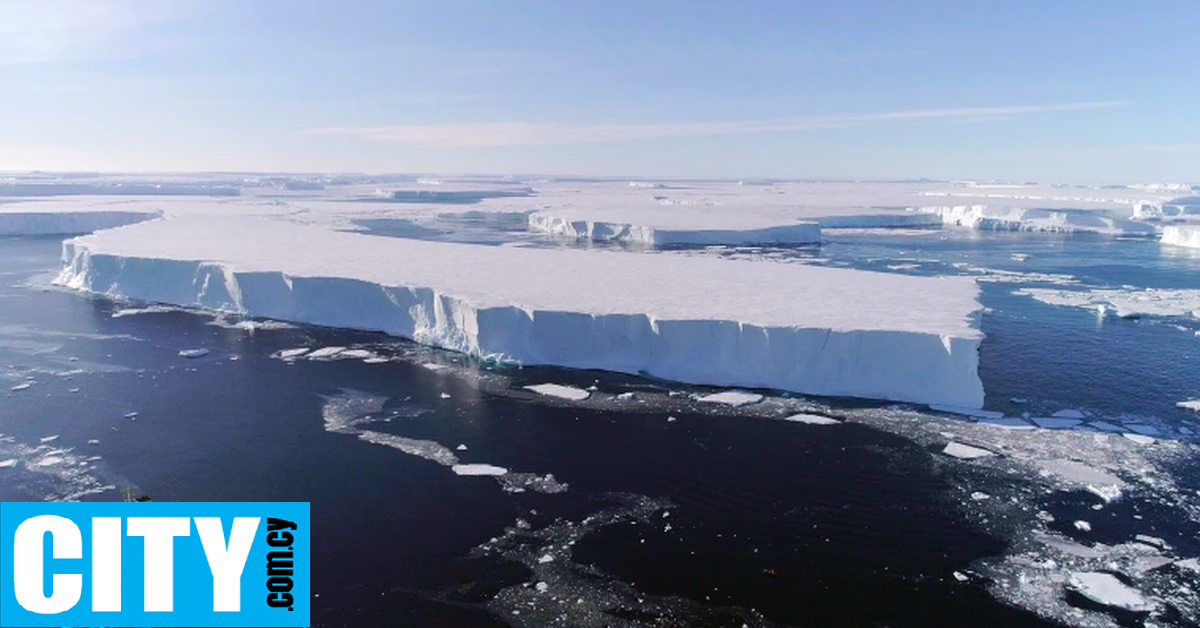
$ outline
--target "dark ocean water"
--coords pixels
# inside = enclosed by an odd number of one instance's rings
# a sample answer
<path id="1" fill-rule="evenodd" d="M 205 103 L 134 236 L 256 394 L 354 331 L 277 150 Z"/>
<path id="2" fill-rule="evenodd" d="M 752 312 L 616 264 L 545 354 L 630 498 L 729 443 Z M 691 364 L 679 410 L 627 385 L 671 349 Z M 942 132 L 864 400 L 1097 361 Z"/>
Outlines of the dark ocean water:
<path id="1" fill-rule="evenodd" d="M 926 444 L 863 424 L 821 427 L 771 420 L 751 409 L 710 411 L 685 396 L 701 389 L 597 372 L 487 366 L 376 334 L 307 327 L 247 330 L 212 324 L 213 317 L 179 311 L 112 316 L 127 305 L 43 287 L 58 264 L 59 241 L 51 239 L 0 239 L 0 460 L 16 457 L 22 464 L 0 471 L 0 500 L 119 499 L 125 489 L 163 501 L 308 501 L 312 506 L 314 626 L 646 625 L 651 626 L 1020 626 L 1055 625 L 992 596 L 987 578 L 963 577 L 979 560 L 1003 554 L 1011 543 L 961 505 L 962 477 L 949 469 Z M 988 407 L 1012 413 L 1078 408 L 1101 415 L 1138 415 L 1171 427 L 1192 419 L 1174 403 L 1200 395 L 1200 345 L 1195 320 L 1100 320 L 1087 310 L 1053 307 L 1013 293 L 1012 283 L 983 283 L 985 341 L 980 354 Z M 1155 243 L 1038 235 L 868 236 L 849 234 L 806 254 L 869 268 L 927 259 L 899 272 L 966 272 L 953 263 L 1034 273 L 1069 274 L 1097 286 L 1200 288 L 1200 260 L 1163 253 Z M 371 431 L 457 448 L 457 458 L 555 478 L 570 487 L 565 492 L 509 491 L 491 477 L 463 477 L 432 461 L 326 428 L 337 413 L 362 419 Z M 597 396 L 633 392 L 640 406 L 573 404 L 536 398 L 521 387 L 546 382 L 598 388 Z M 278 350 L 331 346 L 363 347 L 390 360 L 280 360 Z M 1186 554 L 1195 521 L 1144 510 Z M 1064 521 L 1091 507 L 1087 497 L 1065 493 L 1043 506 Z M 1175 468 L 1180 490 L 1200 489 L 1196 465 Z M 849 412 L 881 408 L 879 403 L 823 400 Z M 1116 522 L 1103 532 L 1117 540 L 1133 533 Z M 180 358 L 180 349 L 210 348 L 200 360 Z"/>

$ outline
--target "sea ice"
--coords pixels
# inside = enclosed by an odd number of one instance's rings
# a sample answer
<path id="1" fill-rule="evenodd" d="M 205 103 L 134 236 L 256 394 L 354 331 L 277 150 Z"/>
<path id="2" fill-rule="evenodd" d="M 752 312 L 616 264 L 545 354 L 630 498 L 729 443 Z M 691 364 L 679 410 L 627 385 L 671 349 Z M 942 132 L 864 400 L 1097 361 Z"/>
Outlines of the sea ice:
<path id="1" fill-rule="evenodd" d="M 1029 419 L 1034 423 L 1040 427 L 1050 429 L 1066 429 L 1074 427 L 1082 423 L 1081 419 L 1071 418 L 1037 417 Z"/>
<path id="2" fill-rule="evenodd" d="M 10 388 L 10 390 L 15 392 L 24 390 L 29 389 L 33 384 L 29 382 L 15 385 Z"/>
<path id="3" fill-rule="evenodd" d="M 39 439 L 41 443 L 47 443 L 52 442 L 58 440 L 59 435 L 53 435 L 45 437 Z"/>
<path id="4" fill-rule="evenodd" d="M 458 464 L 452 466 L 452 471 L 458 475 L 471 476 L 498 476 L 505 475 L 509 471 L 505 468 L 487 464 Z"/>
<path id="5" fill-rule="evenodd" d="M 1039 301 L 1052 305 L 1096 309 L 1102 313 L 1111 310 L 1119 317 L 1126 318 L 1145 316 L 1178 317 L 1195 317 L 1200 310 L 1200 290 L 1190 289 L 1096 289 L 1091 291 L 1032 288 L 1015 290 L 1014 294 L 1030 296 Z"/>
<path id="6" fill-rule="evenodd" d="M 5 468 L 10 468 L 15 467 L 18 462 L 17 458 L 8 458 L 10 459 L 0 460 L 0 469 Z"/>
<path id="7" fill-rule="evenodd" d="M 199 348 L 197 349 L 188 349 L 179 351 L 179 356 L 187 358 L 198 358 L 209 354 L 209 350 L 205 348 Z"/>
<path id="8" fill-rule="evenodd" d="M 1086 418 L 1084 413 L 1076 409 L 1065 409 L 1054 412 L 1051 416 L 1055 418 L 1080 419 Z"/>
<path id="9" fill-rule="evenodd" d="M 1200 248 L 1200 225 L 1172 225 L 1163 227 L 1161 242 L 1164 244 L 1190 248 Z"/>
<path id="10" fill-rule="evenodd" d="M 1186 401 L 1178 402 L 1175 404 L 1177 407 L 1198 412 L 1200 412 L 1200 400 L 1188 400 Z"/>
<path id="11" fill-rule="evenodd" d="M 994 455 L 991 451 L 955 442 L 950 442 L 944 448 L 942 453 L 960 459 L 974 459 L 986 457 Z"/>
<path id="12" fill-rule="evenodd" d="M 701 396 L 696 400 L 707 403 L 718 403 L 736 407 L 748 405 L 760 402 L 764 397 L 760 394 L 743 391 L 733 390 Z"/>
<path id="13" fill-rule="evenodd" d="M 1081 531 L 1091 531 L 1091 526 L 1089 522 L 1081 520 L 1077 520 L 1073 524 L 1075 528 Z"/>
<path id="14" fill-rule="evenodd" d="M 1149 611 L 1154 609 L 1155 605 L 1149 601 L 1138 592 L 1124 584 L 1112 574 L 1101 572 L 1077 572 L 1070 575 L 1069 587 L 1090 600 L 1099 604 L 1131 611 Z"/>
<path id="15" fill-rule="evenodd" d="M 1157 440 L 1153 437 L 1135 433 L 1125 433 L 1124 437 L 1136 443 L 1145 445 L 1148 444 L 1152 444 Z"/>
<path id="16" fill-rule="evenodd" d="M 842 421 L 829 417 L 820 415 L 805 413 L 799 413 L 787 417 L 783 420 L 802 423 L 812 425 L 832 425 L 841 424 Z"/>
<path id="17" fill-rule="evenodd" d="M 591 393 L 586 390 L 564 385 L 549 383 L 523 387 L 526 389 L 545 396 L 549 396 L 574 401 L 580 401 L 588 399 Z"/>
<path id="18" fill-rule="evenodd" d="M 989 425 L 1009 429 L 1018 429 L 1022 430 L 1029 429 L 1034 429 L 1034 426 L 1027 421 L 1021 418 L 1009 417 L 1011 418 L 981 419 L 978 423 L 982 425 Z"/>
<path id="19" fill-rule="evenodd" d="M 309 348 L 294 348 L 292 349 L 283 350 L 278 352 L 278 357 L 285 359 L 290 359 L 297 358 L 309 352 Z"/>
<path id="20" fill-rule="evenodd" d="M 306 357 L 306 359 L 315 360 L 330 358 L 340 353 L 346 349 L 345 347 L 337 346 L 332 346 L 330 347 L 324 347 L 311 351 Z"/>
<path id="21" fill-rule="evenodd" d="M 929 407 L 936 411 L 973 417 L 981 419 L 1000 419 L 1004 417 L 1003 412 L 961 407 L 934 404 Z"/>

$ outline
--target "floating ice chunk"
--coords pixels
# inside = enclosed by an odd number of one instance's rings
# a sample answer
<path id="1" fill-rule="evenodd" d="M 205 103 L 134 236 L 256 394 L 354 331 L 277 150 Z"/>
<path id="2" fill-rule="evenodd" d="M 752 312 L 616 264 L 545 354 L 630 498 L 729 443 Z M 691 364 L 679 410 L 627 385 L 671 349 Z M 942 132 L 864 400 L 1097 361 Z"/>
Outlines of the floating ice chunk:
<path id="1" fill-rule="evenodd" d="M 549 590 L 549 585 L 543 581 L 538 581 L 535 586 L 535 590 L 540 593 L 543 593 Z"/>
<path id="2" fill-rule="evenodd" d="M 1130 431 L 1139 434 L 1147 436 L 1161 436 L 1161 431 L 1153 426 L 1137 423 L 1125 423 L 1125 428 Z"/>
<path id="3" fill-rule="evenodd" d="M 1126 433 L 1122 436 L 1136 443 L 1144 445 L 1152 444 L 1157 440 L 1153 437 L 1134 433 Z"/>
<path id="4" fill-rule="evenodd" d="M 459 444 L 456 448 L 457 451 L 467 451 L 468 447 L 464 444 Z"/>
<path id="5" fill-rule="evenodd" d="M 1120 496 L 1120 489 L 1125 488 L 1125 482 L 1115 475 L 1086 464 L 1069 460 L 1056 459 L 1043 461 L 1041 465 L 1046 471 L 1070 482 L 1086 486 L 1090 490 L 1103 497 L 1101 493 L 1104 487 L 1111 487 L 1116 490 L 1115 495 Z"/>
<path id="6" fill-rule="evenodd" d="M 625 392 L 616 396 L 617 399 L 624 400 L 634 400 L 634 392 Z"/>
<path id="7" fill-rule="evenodd" d="M 1033 425 L 1023 419 L 1015 418 L 1007 418 L 981 419 L 978 423 L 982 425 L 987 425 L 1009 429 L 1018 429 L 1029 430 L 1034 429 Z"/>
<path id="8" fill-rule="evenodd" d="M 443 392 L 439 395 L 441 399 L 451 399 L 452 397 L 450 394 Z"/>
<path id="9" fill-rule="evenodd" d="M 739 390 L 732 390 L 711 394 L 700 397 L 696 400 L 706 403 L 719 403 L 735 407 L 739 407 L 760 402 L 763 398 L 763 395 Z"/>
<path id="10" fill-rule="evenodd" d="M 89 439 L 87 442 L 88 445 L 99 445 L 100 443 L 101 442 L 97 439 Z"/>
<path id="11" fill-rule="evenodd" d="M 129 419 L 133 419 L 139 416 L 139 412 L 135 411 L 131 411 L 124 414 L 124 417 Z"/>
<path id="12" fill-rule="evenodd" d="M 1029 254 L 1021 253 L 1014 253 L 1009 256 L 1015 261 L 1023 262 L 1027 260 L 1030 256 Z"/>
<path id="13" fill-rule="evenodd" d="M 349 349 L 341 351 L 337 355 L 338 358 L 356 359 L 368 359 L 376 356 L 372 351 L 361 349 Z"/>
<path id="14" fill-rule="evenodd" d="M 801 413 L 789 416 L 783 420 L 813 425 L 834 425 L 841 424 L 842 421 L 829 417 L 820 415 L 805 413 Z"/>
<path id="15" fill-rule="evenodd" d="M 971 494 L 971 498 L 976 501 L 981 501 L 985 500 L 990 499 L 990 495 L 986 493 L 978 491 L 976 491 Z"/>
<path id="16" fill-rule="evenodd" d="M 505 468 L 488 464 L 458 464 L 452 466 L 452 471 L 458 475 L 467 476 L 503 476 L 509 471 Z"/>
<path id="17" fill-rule="evenodd" d="M 28 382 L 20 384 L 11 387 L 10 390 L 15 392 L 16 391 L 20 391 L 25 390 L 31 388 L 32 384 L 33 383 Z"/>
<path id="18" fill-rule="evenodd" d="M 295 348 L 278 351 L 278 358 L 287 359 L 293 359 L 298 358 L 309 352 L 309 348 Z"/>
<path id="19" fill-rule="evenodd" d="M 11 459 L 0 460 L 0 469 L 7 468 L 11 468 L 16 466 L 18 460 L 14 458 L 9 458 Z"/>
<path id="20" fill-rule="evenodd" d="M 35 465 L 41 467 L 54 466 L 62 463 L 66 460 L 60 456 L 46 456 L 37 462 Z"/>
<path id="21" fill-rule="evenodd" d="M 1179 567 L 1187 569 L 1200 573 L 1200 558 L 1190 558 L 1188 559 L 1176 561 L 1174 564 Z"/>
<path id="22" fill-rule="evenodd" d="M 1155 608 L 1154 604 L 1150 602 L 1137 591 L 1126 585 L 1111 574 L 1102 572 L 1076 572 L 1071 575 L 1068 586 L 1091 601 L 1107 606 L 1132 611 L 1149 611 Z"/>
<path id="23" fill-rule="evenodd" d="M 516 493 L 531 491 L 547 494 L 554 494 L 566 492 L 569 488 L 568 484 L 558 481 L 551 473 L 542 476 L 532 473 L 509 472 L 497 478 L 505 492 Z"/>
<path id="24" fill-rule="evenodd" d="M 591 393 L 589 391 L 569 386 L 557 384 L 548 383 L 544 384 L 525 386 L 524 388 L 544 396 L 548 396 L 575 401 L 580 401 L 588 399 Z"/>
<path id="25" fill-rule="evenodd" d="M 985 410 L 943 405 L 929 405 L 931 409 L 936 411 L 973 417 L 983 419 L 1000 419 L 1004 417 L 1003 412 Z"/>
<path id="26" fill-rule="evenodd" d="M 1175 405 L 1180 408 L 1186 409 L 1198 412 L 1200 412 L 1200 400 L 1186 400 L 1188 401 L 1177 402 Z M 1200 332 L 1197 332 L 1197 335 L 1200 335 Z"/>
<path id="27" fill-rule="evenodd" d="M 1079 419 L 1071 418 L 1037 417 L 1030 419 L 1040 427 L 1050 429 L 1066 429 L 1077 426 L 1083 422 Z"/>
<path id="28" fill-rule="evenodd" d="M 347 348 L 340 346 L 331 346 L 317 349 L 310 352 L 305 358 L 312 360 L 315 359 L 328 359 L 344 351 Z"/>
<path id="29" fill-rule="evenodd" d="M 186 358 L 198 358 L 209 354 L 209 349 L 205 348 L 199 348 L 195 349 L 180 350 L 179 355 Z"/>
<path id="30" fill-rule="evenodd" d="M 677 421 L 677 418 L 673 416 L 668 416 L 667 418 L 667 422 L 673 422 Z"/>
<path id="31" fill-rule="evenodd" d="M 1102 421 L 1090 421 L 1087 425 L 1098 430 L 1106 432 L 1120 433 L 1125 431 L 1123 428 L 1108 422 Z"/>
<path id="32" fill-rule="evenodd" d="M 459 464 L 457 456 L 450 450 L 437 442 L 425 440 L 414 439 L 373 431 L 363 431 L 357 438 L 366 442 L 388 446 L 399 450 L 407 454 L 422 458 L 444 466 L 452 467 Z"/>
<path id="33" fill-rule="evenodd" d="M 954 571 L 952 575 L 959 582 L 965 582 L 969 579 L 968 576 L 959 571 Z"/>
<path id="34" fill-rule="evenodd" d="M 1054 418 L 1081 419 L 1086 418 L 1086 415 L 1082 412 L 1076 409 L 1064 409 L 1053 413 L 1051 416 Z"/>
<path id="35" fill-rule="evenodd" d="M 1173 290 L 1169 289 L 1100 289 L 1085 291 L 1024 288 L 1014 292 L 1014 294 L 1029 296 L 1046 304 L 1099 310 L 1103 313 L 1112 310 L 1118 317 L 1133 318 L 1142 316 L 1183 317 L 1193 317 L 1200 308 L 1200 290 L 1190 289 Z"/>
<path id="36" fill-rule="evenodd" d="M 967 445 L 955 442 L 950 442 L 944 448 L 942 453 L 960 459 L 976 459 L 994 455 L 994 453 L 988 450 Z"/>
<path id="37" fill-rule="evenodd" d="M 549 563 L 554 561 L 554 556 L 548 553 L 539 557 L 536 561 L 540 564 L 544 564 Z"/>
<path id="38" fill-rule="evenodd" d="M 1118 500 L 1122 494 L 1121 487 L 1114 485 L 1098 485 L 1088 484 L 1086 487 L 1087 490 L 1095 494 L 1108 503 Z"/>
<path id="39" fill-rule="evenodd" d="M 53 435 L 45 437 L 39 439 L 41 443 L 47 443 L 52 442 L 58 439 L 60 435 Z"/>
<path id="40" fill-rule="evenodd" d="M 1091 531 L 1091 526 L 1089 522 L 1081 520 L 1078 520 L 1073 523 L 1075 528 L 1081 531 Z"/>

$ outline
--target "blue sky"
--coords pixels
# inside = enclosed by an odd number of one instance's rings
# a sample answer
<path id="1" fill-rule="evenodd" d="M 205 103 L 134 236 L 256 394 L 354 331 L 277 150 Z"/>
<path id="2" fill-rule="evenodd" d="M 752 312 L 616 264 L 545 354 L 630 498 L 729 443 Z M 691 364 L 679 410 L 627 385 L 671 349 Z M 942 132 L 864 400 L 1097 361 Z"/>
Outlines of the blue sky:
<path id="1" fill-rule="evenodd" d="M 223 0 L 1 0 L 0 10 L 0 169 L 470 172 L 725 177 L 935 177 L 1107 182 L 1200 180 L 1200 51 L 1195 43 L 1200 3 L 1189 1 L 838 2 L 554 0 L 315 1 Z"/>

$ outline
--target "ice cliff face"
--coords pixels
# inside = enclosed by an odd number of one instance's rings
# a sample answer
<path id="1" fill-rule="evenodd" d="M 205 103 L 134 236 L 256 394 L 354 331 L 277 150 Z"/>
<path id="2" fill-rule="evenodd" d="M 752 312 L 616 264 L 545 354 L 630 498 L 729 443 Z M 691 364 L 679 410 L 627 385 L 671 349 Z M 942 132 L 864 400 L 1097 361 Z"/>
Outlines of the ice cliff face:
<path id="1" fill-rule="evenodd" d="M 978 408 L 984 395 L 977 373 L 979 345 L 977 287 L 967 279 L 914 277 L 779 264 L 758 264 L 675 256 L 518 249 L 406 241 L 271 224 L 272 238 L 255 231 L 264 226 L 239 220 L 214 229 L 214 221 L 165 220 L 65 241 L 61 285 L 89 292 L 305 323 L 379 331 L 471 355 L 521 362 L 644 374 L 683 382 L 786 390 L 808 394 L 859 397 Z M 323 265 L 304 252 L 316 248 L 325 251 Z"/>
<path id="2" fill-rule="evenodd" d="M 958 206 L 924 207 L 919 211 L 940 215 L 944 224 L 984 230 L 1003 231 L 1033 231 L 1075 233 L 1095 233 L 1113 235 L 1139 235 L 1152 236 L 1157 232 L 1153 226 L 1127 219 L 1105 215 L 1100 211 L 1033 209 L 982 205 Z"/>
<path id="3" fill-rule="evenodd" d="M 532 230 L 558 236 L 595 241 L 636 243 L 651 246 L 697 245 L 808 244 L 821 242 L 821 228 L 814 222 L 807 222 L 759 228 L 741 229 L 688 229 L 659 227 L 622 222 L 599 220 L 573 220 L 545 212 L 534 212 L 529 215 L 529 225 Z"/>
<path id="4" fill-rule="evenodd" d="M 1191 248 L 1200 248 L 1200 225 L 1176 225 L 1164 227 L 1161 242 L 1165 244 Z"/>
<path id="5" fill-rule="evenodd" d="M 163 212 L 101 210 L 101 211 L 54 212 L 0 211 L 0 236 L 77 235 L 136 223 L 161 217 Z"/>

